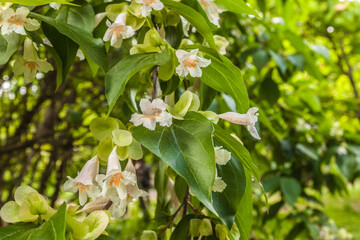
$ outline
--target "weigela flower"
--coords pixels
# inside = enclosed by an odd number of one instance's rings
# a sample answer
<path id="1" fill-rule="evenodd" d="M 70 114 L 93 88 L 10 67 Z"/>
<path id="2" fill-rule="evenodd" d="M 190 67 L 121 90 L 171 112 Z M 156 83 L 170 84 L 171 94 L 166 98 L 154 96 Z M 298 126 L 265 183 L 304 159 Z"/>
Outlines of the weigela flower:
<path id="1" fill-rule="evenodd" d="M 214 0 L 199 0 L 199 1 L 201 5 L 205 11 L 208 17 L 210 22 L 219 27 L 220 27 L 219 22 L 220 16 L 219 18 L 219 13 L 223 12 L 219 8 L 214 2 Z"/>
<path id="2" fill-rule="evenodd" d="M 116 204 L 121 200 L 125 200 L 129 198 L 128 193 L 126 186 L 129 185 L 136 185 L 136 175 L 133 173 L 126 170 L 124 171 L 121 170 L 119 159 L 116 152 L 117 147 L 114 147 L 108 158 L 107 172 L 106 175 L 101 174 L 97 176 L 97 180 L 102 186 L 102 197 L 108 197 Z"/>
<path id="3" fill-rule="evenodd" d="M 99 163 L 97 158 L 95 155 L 95 157 L 88 161 L 86 163 L 75 179 L 72 179 L 72 178 L 68 176 L 68 180 L 64 185 L 64 190 L 67 191 L 75 192 L 79 191 L 79 201 L 80 205 L 84 205 L 87 201 L 88 197 L 94 198 L 99 194 L 99 190 L 97 186 L 95 185 L 96 183 L 95 179 L 98 173 L 99 167 Z"/>
<path id="4" fill-rule="evenodd" d="M 109 39 L 112 47 L 118 48 L 121 46 L 123 38 L 124 39 L 126 39 L 131 37 L 135 34 L 135 30 L 130 26 L 125 25 L 126 23 L 126 13 L 120 13 L 112 24 L 108 19 L 106 22 L 108 28 L 103 38 L 104 41 L 109 41 Z"/>
<path id="5" fill-rule="evenodd" d="M 34 19 L 27 18 L 27 16 L 30 12 L 28 8 L 24 7 L 16 8 L 16 12 L 11 8 L 6 9 L 3 13 L 1 18 L 5 21 L 1 28 L 2 35 L 9 34 L 13 32 L 23 35 L 26 35 L 25 29 L 29 31 L 34 31 L 38 29 L 39 29 L 40 25 L 38 21 Z"/>
<path id="6" fill-rule="evenodd" d="M 181 77 L 185 77 L 189 74 L 193 77 L 201 77 L 202 75 L 202 71 L 199 67 L 207 67 L 211 62 L 211 60 L 205 59 L 197 56 L 197 54 L 199 49 L 195 49 L 190 52 L 190 53 L 183 50 L 177 50 L 176 53 L 177 58 L 180 65 L 178 65 L 176 69 L 176 73 Z"/>
<path id="7" fill-rule="evenodd" d="M 156 10 L 157 11 L 163 9 L 164 7 L 163 3 L 159 0 L 134 0 L 138 3 L 141 4 L 141 13 L 143 17 L 146 17 L 150 15 L 152 10 Z"/>
<path id="8" fill-rule="evenodd" d="M 150 129 L 151 130 L 155 130 L 157 121 L 161 126 L 165 126 L 170 127 L 172 123 L 172 115 L 166 111 L 166 105 L 162 99 L 156 99 L 151 102 L 149 100 L 145 99 L 141 99 L 140 103 L 140 107 L 143 114 L 134 113 L 131 118 L 130 121 L 136 126 L 142 125 L 146 128 Z"/>
<path id="9" fill-rule="evenodd" d="M 224 149 L 223 150 L 221 146 L 219 147 L 215 147 L 215 156 L 216 164 L 222 165 L 226 165 L 227 163 L 231 158 L 231 152 L 228 151 Z"/>
<path id="10" fill-rule="evenodd" d="M 47 73 L 48 71 L 52 71 L 53 69 L 52 65 L 45 60 L 47 59 L 40 59 L 37 54 L 36 49 L 35 49 L 32 41 L 28 38 L 26 38 L 24 44 L 24 53 L 23 58 L 18 58 L 15 62 L 13 68 L 14 74 L 15 76 L 24 75 L 24 79 L 26 83 L 33 81 L 35 79 L 37 72 Z"/>
<path id="11" fill-rule="evenodd" d="M 258 117 L 259 113 L 257 113 L 258 109 L 257 107 L 251 107 L 246 114 L 241 114 L 233 112 L 229 112 L 222 114 L 218 115 L 218 117 L 230 122 L 241 125 L 247 125 L 247 128 L 250 133 L 254 138 L 259 140 L 261 139 L 256 129 L 255 124 L 258 120 Z"/>
<path id="12" fill-rule="evenodd" d="M 50 5 L 49 6 L 54 9 L 57 10 L 59 10 L 61 6 L 61 4 L 60 3 L 52 2 L 48 4 Z"/>

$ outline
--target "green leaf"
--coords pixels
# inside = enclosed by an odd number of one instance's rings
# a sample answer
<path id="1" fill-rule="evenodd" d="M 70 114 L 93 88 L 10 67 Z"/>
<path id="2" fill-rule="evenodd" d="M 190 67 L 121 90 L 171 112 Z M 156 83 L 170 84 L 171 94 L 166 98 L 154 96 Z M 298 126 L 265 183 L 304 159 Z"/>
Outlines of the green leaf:
<path id="1" fill-rule="evenodd" d="M 101 141 L 102 140 L 106 138 L 111 137 L 114 135 L 112 134 L 114 130 L 119 129 L 119 125 L 116 119 L 109 117 L 107 118 L 96 118 L 92 120 L 89 127 L 91 132 L 93 133 L 94 137 Z"/>
<path id="2" fill-rule="evenodd" d="M 242 164 L 238 159 L 231 155 L 231 159 L 229 161 L 226 165 L 217 165 L 218 176 L 222 177 L 222 179 L 227 185 L 223 192 L 212 192 L 213 204 L 214 208 L 225 225 L 231 230 L 239 204 L 245 192 L 246 185 L 251 183 L 247 183 L 244 168 Z M 217 144 L 217 141 L 215 142 L 219 147 L 222 144 Z M 215 137 L 216 140 L 218 139 Z"/>
<path id="3" fill-rule="evenodd" d="M 287 177 L 284 177 L 280 178 L 280 187 L 286 199 L 292 207 L 294 204 L 299 196 L 301 192 L 301 186 L 299 182 L 296 179 Z"/>
<path id="4" fill-rule="evenodd" d="M 10 33 L 12 34 L 0 35 L 0 65 L 2 65 L 6 64 L 14 53 L 15 52 L 16 52 L 19 47 L 20 43 L 20 35 L 15 33 Z"/>
<path id="5" fill-rule="evenodd" d="M 203 74 L 201 79 L 205 84 L 214 89 L 218 91 L 227 93 L 231 95 L 234 99 L 236 103 L 237 107 L 237 111 L 240 113 L 246 113 L 249 108 L 249 102 L 247 90 L 243 78 L 241 71 L 235 66 L 234 66 L 230 60 L 223 56 L 221 56 L 221 61 L 216 58 L 212 55 L 206 54 L 205 58 L 211 59 L 211 64 L 208 66 L 202 69 Z"/>
<path id="6" fill-rule="evenodd" d="M 78 6 L 75 4 L 73 4 L 67 1 L 63 0 L 10 0 L 12 1 L 6 0 L 0 0 L 0 2 L 9 2 L 17 4 L 20 4 L 28 6 L 38 6 L 48 4 L 52 2 L 54 2 L 64 4 Z"/>
<path id="7" fill-rule="evenodd" d="M 184 4 L 170 0 L 162 0 L 162 3 L 167 7 L 176 11 L 177 12 L 193 25 L 197 30 L 206 40 L 211 48 L 216 49 L 216 48 L 212 32 L 210 27 L 207 22 L 201 14 L 192 8 Z"/>
<path id="8" fill-rule="evenodd" d="M 169 178 L 166 174 L 166 169 L 167 165 L 164 161 L 160 161 L 158 165 L 157 171 L 155 173 L 155 187 L 157 194 L 157 201 L 156 206 L 155 217 L 159 217 L 164 209 L 165 208 L 166 198 L 166 191 Z"/>
<path id="9" fill-rule="evenodd" d="M 190 112 L 184 118 L 184 120 L 174 120 L 171 127 L 162 127 L 158 126 L 154 131 L 149 130 L 141 126 L 132 128 L 133 137 L 137 140 L 144 146 L 164 161 L 188 182 L 191 190 L 196 196 L 201 201 L 210 209 L 212 209 L 211 200 L 211 191 L 215 175 L 215 154 L 212 139 L 213 127 L 210 121 L 198 113 Z"/>
<path id="10" fill-rule="evenodd" d="M 285 38 L 294 46 L 297 51 L 301 53 L 305 60 L 304 68 L 309 72 L 309 74 L 313 76 L 319 80 L 323 79 L 323 76 L 317 65 L 314 63 L 314 59 L 312 55 L 311 54 L 312 50 L 310 48 L 304 41 L 302 38 L 297 36 L 293 33 L 289 31 L 287 31 L 283 34 L 285 34 Z"/>
<path id="11" fill-rule="evenodd" d="M 245 171 L 246 177 L 246 186 L 245 193 L 239 203 L 239 205 L 235 218 L 236 226 L 238 227 L 240 234 L 240 240 L 248 240 L 249 238 L 250 233 L 252 224 L 252 217 L 253 219 L 252 210 L 253 209 L 252 202 L 252 178 L 251 174 L 247 171 Z"/>
<path id="12" fill-rule="evenodd" d="M 92 32 L 95 24 L 95 14 L 91 4 L 84 2 L 81 7 L 67 6 L 65 6 L 59 9 L 59 11 L 53 11 L 58 14 L 55 18 L 55 19 L 76 27 L 81 28 L 90 33 Z"/>
<path id="13" fill-rule="evenodd" d="M 261 84 L 260 91 L 260 96 L 266 100 L 270 105 L 271 106 L 275 104 L 280 96 L 280 92 L 277 84 L 273 81 L 272 76 L 272 70 L 270 70 L 268 74 L 265 77 L 265 78 Z"/>
<path id="14" fill-rule="evenodd" d="M 56 213 L 47 221 L 38 228 L 32 232 L 28 239 L 31 240 L 47 239 L 58 240 L 65 240 L 66 220 L 66 203 L 63 203 Z"/>
<path id="15" fill-rule="evenodd" d="M 217 4 L 224 7 L 229 11 L 240 14 L 244 13 L 253 15 L 258 16 L 257 12 L 254 10 L 242 0 L 216 0 L 216 4 Z"/>
<path id="16" fill-rule="evenodd" d="M 260 73 L 262 69 L 267 64 L 270 59 L 269 54 L 264 49 L 260 48 L 253 54 L 253 63 L 257 69 L 258 72 Z"/>
<path id="17" fill-rule="evenodd" d="M 108 63 L 107 56 L 103 41 L 101 39 L 97 39 L 93 38 L 91 34 L 85 30 L 62 22 L 53 18 L 44 16 L 36 13 L 30 12 L 28 16 L 36 18 L 51 25 L 57 29 L 60 33 L 65 35 L 78 44 L 86 53 L 91 59 L 105 70 L 108 68 Z"/>
<path id="18" fill-rule="evenodd" d="M 57 70 L 57 88 L 64 82 L 69 71 L 74 62 L 78 48 L 78 44 L 77 44 L 69 38 L 62 34 L 54 27 L 44 22 L 42 24 L 42 29 L 45 35 L 49 40 L 53 46 L 53 48 L 46 45 L 46 47 L 52 54 L 56 64 Z M 63 50 L 66 49 L 66 51 Z"/>
<path id="19" fill-rule="evenodd" d="M 192 215 L 186 215 L 186 216 L 182 218 L 180 222 L 178 223 L 171 236 L 170 240 L 183 240 L 190 239 L 189 232 L 190 224 L 190 220 L 194 218 L 196 216 Z"/>
<path id="20" fill-rule="evenodd" d="M 28 239 L 29 235 L 35 230 L 37 226 L 35 224 L 31 223 L 17 223 L 19 224 L 15 224 L 0 228 L 0 240 L 24 240 Z"/>
<path id="21" fill-rule="evenodd" d="M 286 74 L 286 72 L 287 68 L 286 63 L 283 57 L 280 55 L 272 51 L 269 51 L 269 53 L 273 59 L 274 59 L 282 74 Z"/>
<path id="22" fill-rule="evenodd" d="M 246 168 L 250 171 L 257 181 L 259 181 L 259 173 L 257 168 L 252 161 L 249 153 L 245 147 L 237 140 L 224 130 L 220 127 L 218 125 L 214 125 L 215 130 L 214 133 L 216 140 L 220 142 L 220 144 L 234 155 L 235 158 L 239 159 Z"/>
<path id="23" fill-rule="evenodd" d="M 109 106 L 108 114 L 110 113 L 115 104 L 117 100 L 125 90 L 125 86 L 128 80 L 138 72 L 142 69 L 158 65 L 162 65 L 166 63 L 170 60 L 170 52 L 167 47 L 163 52 L 159 53 L 151 53 L 139 54 L 131 55 L 122 59 L 113 67 L 106 73 L 105 78 L 105 82 L 106 96 Z"/>

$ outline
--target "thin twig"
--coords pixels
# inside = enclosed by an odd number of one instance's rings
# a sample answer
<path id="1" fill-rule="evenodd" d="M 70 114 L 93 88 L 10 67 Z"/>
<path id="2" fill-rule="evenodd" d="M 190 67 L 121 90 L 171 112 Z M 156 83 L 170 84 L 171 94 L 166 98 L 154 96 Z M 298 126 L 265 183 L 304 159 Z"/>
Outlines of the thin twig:
<path id="1" fill-rule="evenodd" d="M 171 227 L 170 226 L 173 222 L 175 218 L 179 212 L 181 208 L 185 205 L 185 202 L 182 202 L 178 209 L 175 212 L 172 216 L 170 220 L 167 225 L 163 228 L 159 235 L 160 236 L 164 234 L 167 228 Z"/>

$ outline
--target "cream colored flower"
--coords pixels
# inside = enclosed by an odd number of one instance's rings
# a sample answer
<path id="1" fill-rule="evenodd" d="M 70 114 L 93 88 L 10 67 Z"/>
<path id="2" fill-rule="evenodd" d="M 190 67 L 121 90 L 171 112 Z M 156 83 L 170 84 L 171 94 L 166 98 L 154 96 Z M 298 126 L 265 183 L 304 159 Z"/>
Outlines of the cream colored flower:
<path id="1" fill-rule="evenodd" d="M 210 22 L 219 27 L 220 27 L 219 20 L 220 19 L 219 15 L 222 11 L 214 2 L 214 0 L 199 0 L 199 2 L 202 7 L 205 11 L 208 17 Z"/>
<path id="2" fill-rule="evenodd" d="M 259 140 L 261 139 L 256 129 L 255 124 L 258 120 L 258 117 L 259 113 L 257 113 L 258 109 L 257 107 L 251 107 L 246 114 L 241 114 L 233 112 L 229 112 L 222 114 L 218 115 L 218 117 L 230 122 L 241 125 L 246 125 L 248 130 L 253 137 Z"/>
<path id="3" fill-rule="evenodd" d="M 64 190 L 67 191 L 75 192 L 79 191 L 79 201 L 80 205 L 84 205 L 87 201 L 88 197 L 94 198 L 98 197 L 97 196 L 100 192 L 95 184 L 96 183 L 95 179 L 98 172 L 99 167 L 99 163 L 96 156 L 95 157 L 88 161 L 86 163 L 75 179 L 72 179 L 72 178 L 68 176 L 68 180 L 64 185 Z"/>
<path id="4" fill-rule="evenodd" d="M 172 123 L 172 115 L 166 111 L 166 105 L 163 101 L 162 99 L 156 99 L 151 102 L 149 100 L 145 99 L 141 99 L 140 103 L 140 107 L 143 114 L 134 113 L 131 118 L 130 121 L 136 126 L 142 125 L 146 128 L 150 129 L 151 130 L 155 130 L 157 121 L 161 126 L 165 126 L 170 127 Z"/>
<path id="5" fill-rule="evenodd" d="M 129 198 L 128 193 L 126 186 L 129 185 L 136 185 L 136 175 L 133 173 L 126 170 L 124 171 L 121 170 L 119 159 L 116 152 L 117 147 L 114 148 L 109 156 L 108 160 L 107 171 L 106 175 L 101 174 L 97 176 L 97 180 L 102 186 L 102 197 L 108 197 L 116 204 L 120 202 L 120 200 L 124 200 Z"/>
<path id="6" fill-rule="evenodd" d="M 154 10 L 158 11 L 164 8 L 164 7 L 163 3 L 159 0 L 134 0 L 138 3 L 141 4 L 141 13 L 143 17 L 146 17 L 150 15 L 152 10 Z"/>
<path id="7" fill-rule="evenodd" d="M 185 77 L 189 74 L 193 77 L 201 77 L 202 75 L 202 71 L 199 67 L 207 67 L 211 62 L 211 60 L 205 59 L 197 56 L 197 54 L 199 49 L 195 49 L 190 52 L 190 53 L 183 50 L 177 50 L 176 53 L 177 58 L 180 65 L 178 65 L 176 69 L 176 73 L 181 77 Z"/>
<path id="8" fill-rule="evenodd" d="M 213 192 L 224 192 L 222 191 L 226 188 L 227 184 L 223 181 L 221 177 L 217 176 L 216 176 L 212 189 Z"/>
<path id="9" fill-rule="evenodd" d="M 2 20 L 3 18 L 4 22 L 1 28 L 2 35 L 10 34 L 10 33 L 14 32 L 22 35 L 26 35 L 25 29 L 29 31 L 34 31 L 38 29 L 39 29 L 40 25 L 38 21 L 34 19 L 27 18 L 27 14 L 28 15 L 30 11 L 28 8 L 24 7 L 20 7 L 16 9 L 16 13 L 12 8 L 5 9 L 2 15 Z"/>
<path id="10" fill-rule="evenodd" d="M 226 165 L 227 163 L 231 158 L 231 152 L 228 151 L 224 149 L 223 150 L 221 146 L 219 147 L 215 147 L 215 156 L 216 164 L 222 165 Z"/>
<path id="11" fill-rule="evenodd" d="M 118 48 L 121 46 L 123 38 L 124 39 L 126 39 L 131 37 L 135 34 L 135 30 L 130 26 L 126 26 L 126 13 L 120 13 L 112 24 L 108 19 L 106 22 L 108 28 L 103 38 L 104 41 L 109 41 L 109 39 L 112 47 Z"/>
<path id="12" fill-rule="evenodd" d="M 37 73 L 39 72 L 46 73 L 53 70 L 53 68 L 51 64 L 46 61 L 46 59 L 40 59 L 37 54 L 36 49 L 35 49 L 32 41 L 28 38 L 26 38 L 24 44 L 24 51 L 23 58 L 18 58 L 15 62 L 13 67 L 14 75 L 16 76 L 23 75 L 26 83 L 32 82 L 35 78 Z"/>

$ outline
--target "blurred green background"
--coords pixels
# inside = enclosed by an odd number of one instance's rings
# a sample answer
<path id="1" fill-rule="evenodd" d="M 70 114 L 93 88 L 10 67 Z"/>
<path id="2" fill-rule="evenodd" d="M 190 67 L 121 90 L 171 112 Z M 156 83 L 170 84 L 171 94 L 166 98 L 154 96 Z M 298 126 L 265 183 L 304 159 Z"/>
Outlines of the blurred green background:
<path id="1" fill-rule="evenodd" d="M 247 2 L 260 16 L 237 15 L 227 12 L 221 14 L 221 28 L 214 33 L 225 37 L 230 43 L 226 55 L 242 70 L 252 105 L 261 108 L 258 129 L 263 140 L 256 142 L 242 126 L 224 125 L 238 135 L 249 150 L 260 171 L 263 185 L 269 199 L 269 213 L 259 186 L 254 185 L 254 221 L 251 239 L 360 239 L 360 181 L 360 123 L 359 77 L 360 47 L 360 1 L 310 0 L 253 0 Z M 33 83 L 25 84 L 22 78 L 14 78 L 10 67 L 16 57 L 16 53 L 9 63 L 0 67 L 0 207 L 12 197 L 15 188 L 22 184 L 30 185 L 49 198 L 53 205 L 65 200 L 77 200 L 74 195 L 62 192 L 62 185 L 67 175 L 74 176 L 84 163 L 95 153 L 98 142 L 94 139 L 88 128 L 92 119 L 99 116 L 106 117 L 107 105 L 105 98 L 103 72 L 93 78 L 92 70 L 86 61 L 77 60 L 71 69 L 66 82 L 56 91 L 56 72 L 51 72 L 46 75 L 39 74 Z M 141 187 L 150 191 L 149 198 L 133 203 L 124 218 L 112 222 L 107 232 L 116 239 L 137 239 L 143 230 L 151 228 L 155 207 L 156 194 L 152 182 L 157 167 L 152 156 L 147 155 L 136 164 Z M 234 110 L 234 102 L 230 96 L 208 89 L 208 100 L 204 106 L 218 113 Z M 126 123 L 133 110 L 132 104 L 134 97 L 129 91 L 116 104 L 112 115 Z M 124 43 L 123 48 L 110 54 L 111 63 L 115 62 L 132 47 L 129 41 Z M 146 83 L 132 79 L 129 84 L 137 88 L 148 89 Z M 46 53 L 43 46 L 39 46 L 41 56 L 51 60 L 50 54 Z M 192 33 L 189 38 L 196 41 L 196 36 Z M 103 1 L 88 1 L 95 5 Z"/>

